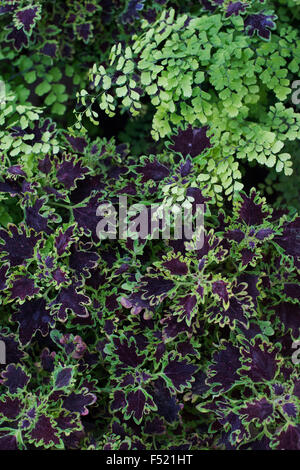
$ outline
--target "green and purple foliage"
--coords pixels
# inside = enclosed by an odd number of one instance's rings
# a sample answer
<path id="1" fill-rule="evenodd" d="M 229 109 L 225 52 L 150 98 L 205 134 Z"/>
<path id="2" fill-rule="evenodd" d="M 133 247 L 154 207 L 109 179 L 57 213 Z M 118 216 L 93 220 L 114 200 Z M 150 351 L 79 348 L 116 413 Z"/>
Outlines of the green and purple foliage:
<path id="1" fill-rule="evenodd" d="M 0 103 L 0 342 L 5 345 L 5 365 L 0 360 L 0 450 L 65 449 L 130 450 L 238 450 L 300 450 L 300 355 L 295 347 L 300 337 L 300 220 L 299 163 L 300 112 L 291 97 L 300 69 L 299 0 L 238 0 L 197 0 L 186 2 L 165 0 L 7 1 L 0 1 L 0 79 L 6 88 Z M 194 223 L 198 203 L 204 206 L 204 242 L 201 248 L 188 239 L 99 239 L 96 232 L 99 204 L 110 202 L 117 208 L 120 196 L 127 197 L 128 204 L 163 205 L 189 200 Z"/>

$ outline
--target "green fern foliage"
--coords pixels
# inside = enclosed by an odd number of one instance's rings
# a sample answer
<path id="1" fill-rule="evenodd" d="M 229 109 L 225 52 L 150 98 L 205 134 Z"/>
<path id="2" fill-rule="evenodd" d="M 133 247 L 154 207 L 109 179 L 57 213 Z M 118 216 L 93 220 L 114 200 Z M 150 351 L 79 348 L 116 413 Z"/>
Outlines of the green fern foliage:
<path id="1" fill-rule="evenodd" d="M 270 26 L 265 36 L 270 36 L 269 41 L 261 34 L 247 34 L 247 25 L 242 16 L 232 15 L 228 17 L 218 10 L 213 13 L 206 12 L 199 16 L 176 15 L 174 8 L 164 11 L 153 25 L 146 21 L 142 22 L 142 33 L 134 36 L 130 44 L 119 43 L 111 48 L 109 66 L 94 64 L 90 71 L 90 89 L 77 94 L 83 110 L 77 114 L 79 121 L 85 114 L 94 124 L 98 124 L 98 114 L 95 110 L 95 103 L 111 118 L 117 113 L 129 112 L 134 118 L 140 115 L 143 102 L 154 108 L 151 134 L 155 141 L 173 136 L 180 129 L 186 129 L 188 125 L 198 128 L 208 125 L 211 147 L 205 156 L 201 154 L 195 159 L 202 169 L 201 178 L 209 181 L 209 194 L 221 204 L 224 196 L 230 199 L 234 191 L 242 189 L 240 165 L 246 162 L 255 162 L 283 173 L 287 176 L 292 174 L 292 159 L 286 148 L 287 143 L 300 137 L 300 114 L 294 111 L 290 101 L 293 82 L 299 71 L 300 61 L 300 45 L 298 31 L 282 22 L 276 22 L 277 30 L 273 32 L 276 17 L 271 10 L 264 10 Z"/>

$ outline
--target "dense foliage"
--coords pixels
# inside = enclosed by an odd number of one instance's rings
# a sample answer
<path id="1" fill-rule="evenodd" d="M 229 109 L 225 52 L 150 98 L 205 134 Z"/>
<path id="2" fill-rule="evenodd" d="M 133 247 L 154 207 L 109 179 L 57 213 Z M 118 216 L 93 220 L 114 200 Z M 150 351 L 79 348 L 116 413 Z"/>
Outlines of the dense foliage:
<path id="1" fill-rule="evenodd" d="M 6 364 L 0 364 L 0 449 L 234 449 L 300 449 L 300 394 L 299 359 L 295 344 L 300 338 L 300 175 L 299 157 L 300 117 L 300 79 L 299 0 L 195 0 L 188 2 L 165 0 L 10 0 L 0 1 L 0 339 L 6 345 Z M 127 196 L 128 206 L 141 203 L 168 206 L 176 202 L 190 204 L 195 218 L 197 203 L 205 206 L 205 237 L 201 250 L 194 241 L 145 238 L 101 239 L 96 235 L 98 205 L 107 201 L 118 207 L 119 196 Z"/>

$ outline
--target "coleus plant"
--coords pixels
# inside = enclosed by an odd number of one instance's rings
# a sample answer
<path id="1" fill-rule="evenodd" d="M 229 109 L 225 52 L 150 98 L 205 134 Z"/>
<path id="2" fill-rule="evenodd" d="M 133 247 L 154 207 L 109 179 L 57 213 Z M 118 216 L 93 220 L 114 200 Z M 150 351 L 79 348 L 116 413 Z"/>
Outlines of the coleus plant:
<path id="1" fill-rule="evenodd" d="M 0 411 L 2 418 L 0 445 L 5 448 L 53 447 L 58 448 L 137 449 L 162 448 L 256 448 L 280 448 L 297 439 L 299 398 L 297 368 L 292 361 L 292 344 L 299 336 L 299 289 L 298 285 L 300 253 L 298 238 L 299 216 L 287 210 L 273 211 L 256 190 L 236 196 L 231 210 L 219 212 L 194 179 L 198 169 L 189 157 L 176 158 L 169 164 L 154 154 L 135 162 L 124 145 L 115 145 L 113 141 L 75 137 L 66 133 L 66 151 L 36 160 L 30 177 L 21 165 L 14 173 L 10 165 L 1 188 L 6 197 L 20 207 L 22 215 L 0 231 L 2 340 L 7 343 L 7 365 L 2 367 Z M 142 199 L 162 203 L 170 188 L 183 188 L 186 195 L 205 205 L 206 232 L 204 246 L 199 250 L 188 250 L 184 240 L 97 240 L 97 205 L 108 198 L 117 202 L 118 195 L 127 195 L 130 205 Z M 97 157 L 89 164 L 91 154 Z"/>
<path id="2" fill-rule="evenodd" d="M 183 8 L 181 2 L 82 2 L 76 15 L 77 2 L 44 2 L 3 2 L 0 7 L 8 29 L 1 32 L 3 45 L 0 67 L 4 72 L 11 54 L 11 67 L 18 76 L 9 81 L 5 71 L 6 98 L 1 105 L 0 254 L 0 341 L 6 345 L 6 363 L 0 365 L 0 449 L 96 449 L 100 450 L 255 449 L 300 450 L 300 384 L 297 345 L 300 334 L 300 218 L 293 205 L 274 206 L 254 187 L 245 192 L 234 181 L 247 182 L 242 160 L 256 161 L 256 150 L 289 176 L 289 157 L 281 151 L 286 144 L 295 159 L 299 134 L 299 115 L 286 101 L 292 76 L 298 73 L 297 31 L 291 18 L 297 18 L 297 2 L 293 2 L 293 17 L 281 2 L 244 2 L 200 1 Z M 109 202 L 118 207 L 120 195 L 127 198 L 128 204 L 163 205 L 189 200 L 196 218 L 196 204 L 204 205 L 204 243 L 200 249 L 189 240 L 152 238 L 99 239 L 96 232 L 99 204 Z M 96 132 L 77 108 L 82 123 L 73 123 L 74 85 L 81 88 L 91 64 L 100 61 L 104 64 L 91 72 L 92 87 L 104 89 L 98 110 L 94 94 L 80 91 L 85 113 L 94 119 L 104 110 L 112 114 L 115 96 L 121 98 L 121 106 L 140 111 L 135 118 L 124 113 L 128 125 L 113 137 Z M 192 50 L 191 71 L 172 65 L 170 55 L 159 71 L 145 80 L 149 55 L 165 54 L 172 48 L 187 62 L 187 52 Z M 224 88 L 228 96 L 216 98 L 217 82 L 225 69 L 234 74 L 242 92 L 236 97 L 234 89 Z M 231 152 L 230 139 L 245 138 L 255 140 L 255 144 L 234 140 L 244 153 Z M 207 84 L 195 87 L 191 79 L 202 70 Z M 160 104 L 172 101 L 177 110 L 175 120 Z M 206 119 L 189 117 L 203 109 L 213 109 Z M 172 97 L 150 104 L 147 95 L 158 97 L 164 92 Z M 73 52 L 67 61 L 61 53 L 65 41 Z M 154 119 L 152 129 L 158 142 L 149 138 L 148 115 Z M 108 51 L 115 42 L 115 62 L 108 64 Z M 189 92 L 197 94 L 201 106 L 191 106 Z M 270 77 L 256 67 L 258 59 L 259 54 Z M 6 44 L 8 34 L 15 38 L 14 51 Z M 125 76 L 126 97 L 117 95 Z M 138 132 L 141 148 L 130 149 Z M 65 103 L 72 111 L 64 116 L 65 109 L 52 105 Z M 100 32 L 105 30 L 109 47 L 103 45 Z M 95 44 L 102 44 L 102 53 L 95 57 Z M 172 73 L 177 74 L 177 91 L 173 89 Z M 157 111 L 164 122 L 156 127 Z M 22 84 L 23 73 L 33 75 Z M 230 120 L 226 113 L 237 110 Z M 136 28 L 136 37 L 131 40 L 131 32 Z M 66 75 L 73 81 L 65 86 Z M 149 94 L 148 86 L 158 89 Z M 19 49 L 16 41 L 25 41 Z M 122 103 L 129 96 L 130 104 Z"/>

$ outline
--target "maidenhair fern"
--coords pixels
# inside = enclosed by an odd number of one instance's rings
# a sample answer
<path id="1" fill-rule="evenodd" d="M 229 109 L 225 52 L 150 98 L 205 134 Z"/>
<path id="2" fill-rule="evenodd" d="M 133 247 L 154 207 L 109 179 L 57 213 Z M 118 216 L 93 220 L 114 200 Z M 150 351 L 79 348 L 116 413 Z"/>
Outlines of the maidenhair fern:
<path id="1" fill-rule="evenodd" d="M 258 14 L 259 2 L 244 5 L 242 15 L 238 15 L 230 10 L 228 3 L 224 2 L 225 11 L 223 15 L 218 10 L 195 17 L 188 15 L 176 15 L 174 10 L 165 10 L 155 23 L 149 24 L 146 20 L 142 24 L 142 33 L 135 35 L 130 43 L 114 45 L 110 51 L 110 67 L 95 64 L 90 71 L 90 93 L 83 89 L 78 97 L 87 116 L 96 124 L 98 115 L 93 106 L 97 101 L 101 109 L 111 117 L 127 109 L 133 116 L 138 116 L 142 107 L 142 100 L 148 100 L 155 109 L 152 124 L 152 136 L 156 140 L 168 137 L 190 125 L 197 129 L 208 125 L 211 145 L 207 155 L 196 157 L 201 169 L 201 178 L 209 180 L 210 194 L 221 202 L 224 195 L 229 199 L 234 191 L 243 188 L 240 179 L 239 160 L 258 163 L 290 176 L 292 172 L 291 157 L 285 149 L 286 142 L 300 137 L 300 114 L 294 111 L 289 100 L 292 91 L 291 82 L 299 70 L 300 58 L 300 44 L 297 30 L 280 23 L 272 10 L 265 9 Z M 77 117 L 82 120 L 83 111 Z"/>

